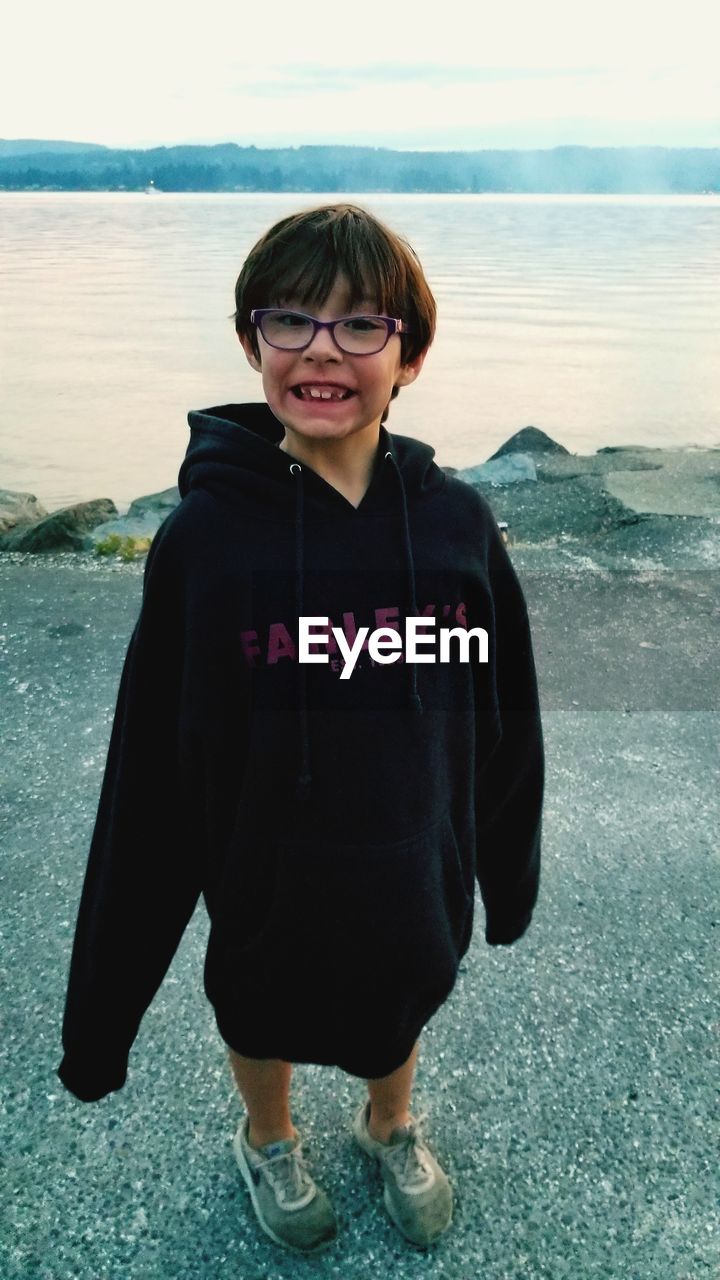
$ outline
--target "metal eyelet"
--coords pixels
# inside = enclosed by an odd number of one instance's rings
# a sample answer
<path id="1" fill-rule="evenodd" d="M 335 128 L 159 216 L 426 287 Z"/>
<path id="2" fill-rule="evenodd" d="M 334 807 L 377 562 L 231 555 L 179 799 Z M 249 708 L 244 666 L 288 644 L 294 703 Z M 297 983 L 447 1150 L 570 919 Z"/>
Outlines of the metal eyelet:
<path id="1" fill-rule="evenodd" d="M 299 473 L 301 470 L 300 464 L 294 463 L 290 464 L 289 470 L 292 475 L 295 467 Z"/>

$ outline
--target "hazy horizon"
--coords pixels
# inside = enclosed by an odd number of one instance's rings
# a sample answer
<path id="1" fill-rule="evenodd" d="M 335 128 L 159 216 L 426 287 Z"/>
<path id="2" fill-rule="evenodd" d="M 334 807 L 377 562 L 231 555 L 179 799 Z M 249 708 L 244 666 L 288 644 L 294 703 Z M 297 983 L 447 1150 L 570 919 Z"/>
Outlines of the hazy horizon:
<path id="1" fill-rule="evenodd" d="M 417 147 L 355 142 L 266 142 L 261 143 L 240 142 L 228 137 L 194 140 L 183 138 L 170 141 L 152 142 L 122 146 L 84 138 L 32 137 L 28 135 L 20 137 L 0 137 L 0 146 L 4 143 L 20 144 L 41 142 L 53 146 L 93 146 L 104 147 L 110 150 L 148 150 L 186 146 L 208 147 L 234 145 L 243 148 L 254 147 L 258 150 L 292 149 L 296 150 L 306 146 L 319 147 L 337 147 L 341 146 L 424 153 L 506 151 L 550 151 L 577 147 L 592 150 L 650 149 L 675 150 L 717 150 L 720 146 L 720 141 L 704 146 L 700 144 L 634 143 L 613 144 L 565 143 L 549 144 L 545 146 L 430 146 Z"/>

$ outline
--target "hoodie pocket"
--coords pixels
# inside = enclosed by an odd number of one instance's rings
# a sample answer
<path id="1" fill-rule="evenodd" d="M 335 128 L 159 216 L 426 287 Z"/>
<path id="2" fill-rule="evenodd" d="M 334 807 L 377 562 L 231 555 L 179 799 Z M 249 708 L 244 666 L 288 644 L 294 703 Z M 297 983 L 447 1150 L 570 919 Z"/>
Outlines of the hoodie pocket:
<path id="1" fill-rule="evenodd" d="M 397 842 L 386 844 L 344 844 L 313 839 L 287 840 L 280 844 L 274 891 L 258 931 L 241 949 L 239 956 L 244 978 L 260 985 L 274 986 L 280 980 L 289 985 L 312 972 L 340 990 L 358 986 L 378 990 L 386 983 L 409 989 L 448 991 L 455 979 L 458 963 L 469 945 L 472 922 L 474 869 L 463 862 L 448 811 L 432 824 Z"/>

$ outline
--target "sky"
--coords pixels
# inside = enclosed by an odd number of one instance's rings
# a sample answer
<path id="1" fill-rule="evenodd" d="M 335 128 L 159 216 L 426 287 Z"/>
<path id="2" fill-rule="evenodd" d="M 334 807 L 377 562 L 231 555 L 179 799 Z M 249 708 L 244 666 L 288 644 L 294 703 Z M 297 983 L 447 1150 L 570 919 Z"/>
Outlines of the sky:
<path id="1" fill-rule="evenodd" d="M 178 0 L 128 0 L 110 7 L 93 0 L 28 0 L 7 20 L 0 58 L 0 137 L 77 140 L 122 147 L 227 142 L 263 147 L 339 143 L 417 149 L 543 148 L 561 145 L 616 146 L 720 146 L 720 8 L 714 0 L 689 0 L 666 6 L 647 0 L 541 0 L 508 0 L 504 5 L 443 0 L 390 3 L 386 0 L 252 0 L 206 0 L 186 6 Z"/>

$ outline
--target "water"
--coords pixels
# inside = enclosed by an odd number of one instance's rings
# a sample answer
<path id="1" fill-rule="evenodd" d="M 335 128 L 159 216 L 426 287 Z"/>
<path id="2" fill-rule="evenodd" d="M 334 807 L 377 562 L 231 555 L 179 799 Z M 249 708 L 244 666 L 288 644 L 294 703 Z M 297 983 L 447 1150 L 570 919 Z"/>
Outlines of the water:
<path id="1" fill-rule="evenodd" d="M 438 303 L 439 331 L 418 381 L 392 403 L 388 428 L 433 443 L 438 463 L 460 467 L 483 461 L 513 432 L 534 424 L 574 452 L 587 453 L 605 445 L 720 445 L 720 198 L 705 197 L 361 195 L 344 197 L 368 207 L 414 244 Z M 231 322 L 234 282 L 247 251 L 266 228 L 286 213 L 343 197 L 311 194 L 43 193 L 0 193 L 0 278 L 3 392 L 0 419 L 0 487 L 34 493 L 49 511 L 83 500 L 110 496 L 122 513 L 133 498 L 174 485 L 189 436 L 187 410 L 235 401 L 262 400 L 261 381 L 245 361 Z"/>

